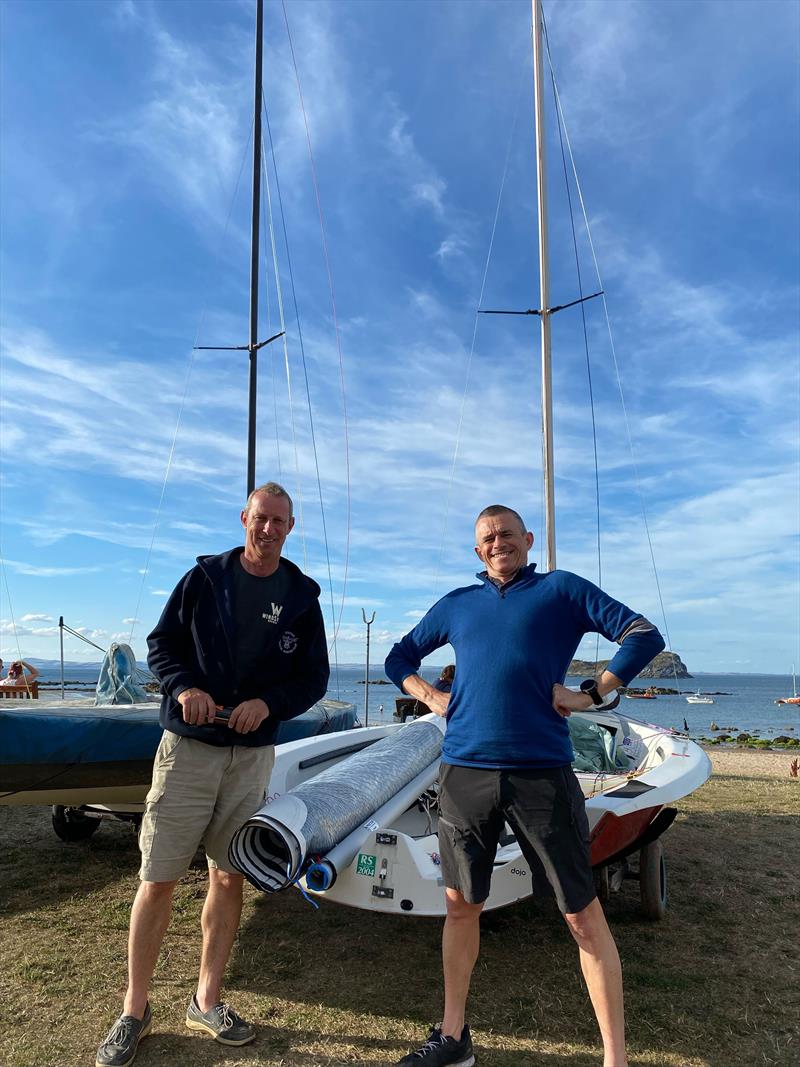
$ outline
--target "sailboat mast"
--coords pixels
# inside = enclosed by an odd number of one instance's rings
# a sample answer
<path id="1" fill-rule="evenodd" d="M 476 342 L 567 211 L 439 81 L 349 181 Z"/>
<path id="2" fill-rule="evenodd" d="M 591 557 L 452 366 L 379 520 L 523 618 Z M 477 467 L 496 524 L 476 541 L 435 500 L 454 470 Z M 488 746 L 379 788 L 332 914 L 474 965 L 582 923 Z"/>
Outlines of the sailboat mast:
<path id="1" fill-rule="evenodd" d="M 549 287 L 549 267 L 547 229 L 547 198 L 544 111 L 544 69 L 541 0 L 532 0 L 532 28 L 533 44 L 538 210 L 539 259 L 540 277 L 540 316 L 542 384 L 543 473 L 545 494 L 545 530 L 547 571 L 556 569 L 556 553 L 552 410 L 551 342 Z"/>
<path id="2" fill-rule="evenodd" d="M 257 0 L 254 93 L 253 162 L 251 236 L 249 353 L 248 453 L 247 474 L 247 495 L 255 488 L 258 332 L 259 237 L 260 233 L 260 201 L 262 136 L 261 127 L 263 27 L 263 0 Z"/>

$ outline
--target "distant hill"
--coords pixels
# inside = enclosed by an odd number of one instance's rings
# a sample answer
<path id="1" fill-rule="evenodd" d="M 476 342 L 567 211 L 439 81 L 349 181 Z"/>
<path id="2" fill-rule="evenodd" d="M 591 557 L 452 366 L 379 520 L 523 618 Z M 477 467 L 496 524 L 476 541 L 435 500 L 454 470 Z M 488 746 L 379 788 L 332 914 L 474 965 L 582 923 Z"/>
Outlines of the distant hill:
<path id="1" fill-rule="evenodd" d="M 661 652 L 640 672 L 639 677 L 662 678 L 693 678 L 678 654 L 669 652 Z M 568 670 L 568 676 L 578 676 L 589 677 L 601 672 L 606 669 L 610 660 L 589 661 L 576 659 L 572 661 Z"/>

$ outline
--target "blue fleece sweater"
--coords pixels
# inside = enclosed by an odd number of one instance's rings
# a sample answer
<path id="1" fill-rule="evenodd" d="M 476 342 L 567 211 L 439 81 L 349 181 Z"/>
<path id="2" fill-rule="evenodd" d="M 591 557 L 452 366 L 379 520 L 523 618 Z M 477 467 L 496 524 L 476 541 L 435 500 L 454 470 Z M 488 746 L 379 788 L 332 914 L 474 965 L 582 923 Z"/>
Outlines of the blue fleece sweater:
<path id="1" fill-rule="evenodd" d="M 456 589 L 438 601 L 412 631 L 393 647 L 385 663 L 386 673 L 401 690 L 403 679 L 417 672 L 425 656 L 449 642 L 456 651 L 456 673 L 450 701 L 442 757 L 445 763 L 488 768 L 565 766 L 574 758 L 567 721 L 552 708 L 552 686 L 562 682 L 582 636 L 595 631 L 617 643 L 639 615 L 588 581 L 565 570 L 538 574 L 531 563 L 510 583 L 500 589 L 480 573 L 482 584 Z M 665 646 L 657 629 L 630 632 L 607 668 L 626 684 Z"/>

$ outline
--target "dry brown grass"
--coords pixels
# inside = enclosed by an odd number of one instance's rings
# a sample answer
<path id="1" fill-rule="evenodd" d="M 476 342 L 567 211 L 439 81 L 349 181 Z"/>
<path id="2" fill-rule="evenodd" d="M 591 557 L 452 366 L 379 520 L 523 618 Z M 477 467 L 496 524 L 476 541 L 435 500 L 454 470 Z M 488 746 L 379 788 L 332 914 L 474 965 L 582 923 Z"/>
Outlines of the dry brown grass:
<path id="1" fill-rule="evenodd" d="M 680 804 L 681 813 L 665 839 L 670 873 L 670 907 L 665 921 L 653 925 L 638 918 L 636 885 L 629 884 L 607 906 L 624 965 L 632 1067 L 722 1067 L 796 1064 L 800 1059 L 798 945 L 800 926 L 797 867 L 800 850 L 800 783 L 787 777 L 750 776 L 737 763 Z M 268 899 L 248 889 L 243 923 L 231 963 L 226 992 L 239 1011 L 259 1024 L 258 1041 L 242 1050 L 226 1049 L 183 1028 L 183 1010 L 192 992 L 198 960 L 198 920 L 204 892 L 205 872 L 194 869 L 181 885 L 152 994 L 156 1030 L 141 1046 L 136 1067 L 236 1067 L 315 1067 L 393 1064 L 437 1017 L 440 1002 L 439 921 L 370 915 L 325 903 L 317 913 L 295 892 Z M 0 808 L 2 899 L 0 1062 L 7 1067 L 78 1067 L 92 1064 L 97 1044 L 119 1010 L 125 979 L 125 943 L 129 906 L 136 886 L 137 848 L 130 826 L 107 822 L 87 844 L 65 845 L 53 836 L 46 810 Z M 482 952 L 474 980 L 470 1014 L 479 1067 L 597 1067 L 602 1062 L 595 1025 L 579 976 L 575 951 L 559 915 L 530 901 L 485 917 Z"/>

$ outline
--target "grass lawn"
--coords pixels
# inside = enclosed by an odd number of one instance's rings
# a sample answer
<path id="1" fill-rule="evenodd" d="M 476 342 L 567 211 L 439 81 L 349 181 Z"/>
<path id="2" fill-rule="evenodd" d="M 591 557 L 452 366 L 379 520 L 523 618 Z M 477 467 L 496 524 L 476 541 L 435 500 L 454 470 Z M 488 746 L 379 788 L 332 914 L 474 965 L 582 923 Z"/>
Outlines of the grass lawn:
<path id="1" fill-rule="evenodd" d="M 680 802 L 680 814 L 665 838 L 671 903 L 662 923 L 646 923 L 637 913 L 638 885 L 628 882 L 606 907 L 624 965 L 631 1067 L 751 1067 L 800 1063 L 800 780 L 719 772 L 693 796 Z M 136 1067 L 235 1067 L 315 1067 L 394 1064 L 438 1018 L 440 1010 L 440 921 L 368 914 L 326 903 L 317 912 L 294 890 L 269 899 L 247 886 L 243 920 L 229 970 L 226 993 L 237 1010 L 260 1026 L 255 1044 L 230 1050 L 184 1028 L 183 1013 L 194 988 L 199 954 L 199 916 L 205 889 L 205 872 L 198 867 L 181 883 L 152 992 L 155 1031 L 141 1044 Z M 125 982 L 125 947 L 129 908 L 137 883 L 138 849 L 130 825 L 107 821 L 87 843 L 65 845 L 54 836 L 46 808 L 0 808 L 0 974 L 2 978 L 0 1061 L 5 1067 L 78 1067 L 93 1064 L 97 1045 L 119 1011 Z M 484 917 L 481 957 L 474 976 L 469 1014 L 479 1067 L 599 1067 L 603 1056 L 571 939 L 556 909 L 527 901 Z"/>

